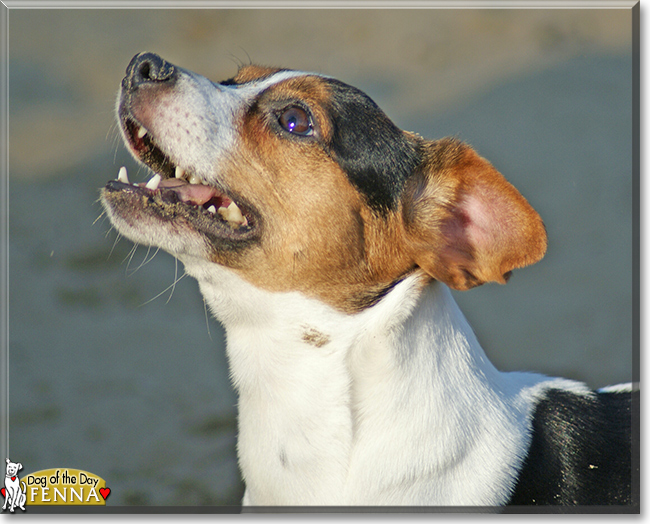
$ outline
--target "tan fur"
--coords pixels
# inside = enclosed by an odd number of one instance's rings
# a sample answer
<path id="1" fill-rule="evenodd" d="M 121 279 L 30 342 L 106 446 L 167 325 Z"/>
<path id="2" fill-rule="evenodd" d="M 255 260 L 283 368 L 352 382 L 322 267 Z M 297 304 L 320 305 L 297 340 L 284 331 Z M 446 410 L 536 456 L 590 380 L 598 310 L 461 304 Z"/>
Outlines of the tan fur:
<path id="1" fill-rule="evenodd" d="M 379 226 L 371 224 L 377 220 L 365 207 L 358 192 L 353 188 L 339 166 L 316 145 L 288 148 L 281 147 L 283 139 L 270 136 L 266 140 L 277 141 L 276 147 L 262 147 L 257 140 L 248 139 L 238 158 L 245 158 L 247 162 L 234 165 L 224 177 L 228 186 L 246 196 L 251 205 L 262 215 L 262 231 L 260 244 L 247 249 L 244 267 L 234 268 L 245 278 L 256 286 L 273 291 L 298 291 L 317 297 L 345 311 L 356 309 L 363 296 L 371 294 L 383 284 L 389 285 L 394 275 L 383 277 L 374 274 L 370 257 L 377 251 L 376 246 L 368 246 L 366 236 L 374 237 Z M 232 267 L 229 252 L 214 251 L 213 261 Z"/>
<path id="2" fill-rule="evenodd" d="M 239 68 L 237 75 L 233 79 L 234 83 L 241 84 L 246 83 L 265 78 L 280 70 L 279 68 L 268 67 L 253 65 L 249 65 Z"/>
<path id="3" fill-rule="evenodd" d="M 406 218 L 414 261 L 431 276 L 456 289 L 464 290 L 489 281 L 505 283 L 513 269 L 534 263 L 543 257 L 546 249 L 546 232 L 540 217 L 517 190 L 488 162 L 466 145 L 452 139 L 445 139 L 437 142 L 428 142 L 426 146 L 424 167 L 408 181 Z"/>
<path id="4" fill-rule="evenodd" d="M 258 99 L 257 104 L 277 106 L 278 110 L 284 107 L 289 107 L 295 102 L 300 102 L 309 107 L 313 114 L 313 123 L 315 127 L 315 132 L 326 141 L 330 139 L 332 131 L 328 114 L 328 105 L 331 95 L 329 89 L 319 76 L 300 76 L 286 80 L 265 91 Z M 264 137 L 268 135 L 264 122 L 249 120 L 243 122 L 243 133 L 248 136 L 258 135 L 258 147 L 271 147 L 271 143 L 265 143 Z"/>
<path id="5" fill-rule="evenodd" d="M 466 289 L 490 281 L 505 282 L 511 270 L 538 261 L 545 252 L 546 236 L 541 219 L 520 194 L 487 162 L 466 145 L 450 139 L 423 143 L 425 161 L 409 180 L 400 207 L 386 216 L 379 216 L 367 207 L 338 165 L 314 142 L 287 144 L 286 138 L 276 136 L 260 122 L 248 121 L 242 134 L 242 148 L 235 157 L 246 161 L 235 164 L 224 176 L 228 186 L 245 195 L 263 217 L 261 243 L 247 252 L 243 266 L 231 263 L 228 253 L 214 252 L 213 261 L 233 267 L 246 279 L 255 285 L 273 291 L 299 291 L 322 300 L 343 311 L 353 312 L 364 307 L 390 285 L 418 267 L 431 277 L 442 281 L 456 289 Z M 464 220 L 474 225 L 473 218 L 463 216 L 462 203 L 468 199 L 476 200 L 488 210 L 487 229 L 480 229 L 479 243 L 464 229 Z"/>
<path id="6" fill-rule="evenodd" d="M 397 278 L 412 269 L 412 264 L 402 256 L 403 251 L 390 244 L 403 239 L 403 234 L 391 232 L 394 227 L 401 227 L 399 216 L 395 215 L 387 220 L 375 216 L 366 206 L 337 163 L 314 141 L 295 142 L 276 134 L 259 114 L 254 113 L 242 124 L 240 146 L 229 166 L 219 173 L 224 186 L 234 193 L 244 195 L 248 203 L 260 213 L 263 231 L 259 245 L 247 248 L 243 263 L 239 254 L 214 250 L 213 261 L 231 267 L 256 286 L 273 291 L 300 291 L 310 296 L 317 297 L 341 310 L 352 312 L 363 307 Z M 314 113 L 319 133 L 327 140 L 331 131 L 325 109 L 329 97 L 326 87 L 315 77 L 301 77 L 284 82 L 261 96 L 260 104 L 295 99 L 304 101 Z"/>
<path id="7" fill-rule="evenodd" d="M 426 141 L 414 133 L 404 133 L 422 152 L 422 162 L 407 180 L 396 209 L 382 214 L 372 210 L 325 146 L 332 136 L 330 93 L 327 81 L 315 75 L 300 75 L 273 84 L 257 96 L 253 107 L 239 122 L 237 145 L 219 167 L 218 183 L 230 193 L 245 200 L 245 206 L 254 210 L 258 242 L 248 244 L 244 250 L 212 249 L 211 261 L 231 268 L 256 287 L 272 291 L 297 291 L 321 300 L 344 312 L 354 313 L 373 304 L 401 279 L 417 270 L 454 288 L 464 290 L 488 281 L 505 282 L 511 270 L 540 260 L 546 249 L 546 235 L 540 218 L 523 197 L 491 165 L 468 146 L 451 139 Z M 277 115 L 293 104 L 303 104 L 311 111 L 316 139 L 291 137 L 277 128 Z M 247 65 L 235 76 L 235 82 L 248 82 L 267 77 L 279 70 Z M 147 99 L 148 112 L 153 112 L 157 102 Z M 156 135 L 156 123 L 142 122 Z"/>

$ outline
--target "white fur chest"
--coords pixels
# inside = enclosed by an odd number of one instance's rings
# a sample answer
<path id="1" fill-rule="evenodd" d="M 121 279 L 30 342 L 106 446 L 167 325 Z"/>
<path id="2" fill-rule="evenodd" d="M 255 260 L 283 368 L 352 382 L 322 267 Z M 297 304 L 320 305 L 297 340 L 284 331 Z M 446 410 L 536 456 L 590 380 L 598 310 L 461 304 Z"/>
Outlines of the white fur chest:
<path id="1" fill-rule="evenodd" d="M 296 293 L 283 294 L 262 292 L 225 270 L 209 275 L 188 263 L 187 271 L 198 279 L 207 302 L 226 328 L 228 356 L 233 380 L 239 394 L 239 459 L 247 489 L 243 503 L 253 505 L 494 505 L 503 503 L 523 457 L 518 451 L 528 446 L 531 403 L 550 381 L 534 374 L 500 374 L 488 361 L 446 287 L 434 283 L 418 298 L 418 278 L 410 277 L 400 284 L 377 306 L 357 315 L 345 315 Z"/>
<path id="2" fill-rule="evenodd" d="M 326 306 L 295 293 L 281 294 L 264 292 L 246 283 L 228 271 L 218 268 L 219 275 L 208 280 L 198 277 L 204 297 L 216 316 L 226 326 L 227 352 L 233 382 L 239 394 L 238 447 L 239 461 L 247 488 L 245 503 L 259 505 L 344 504 L 343 494 L 353 437 L 353 423 L 350 408 L 350 381 L 346 360 L 353 336 L 349 327 L 350 319 Z M 196 276 L 190 264 L 188 271 Z"/>

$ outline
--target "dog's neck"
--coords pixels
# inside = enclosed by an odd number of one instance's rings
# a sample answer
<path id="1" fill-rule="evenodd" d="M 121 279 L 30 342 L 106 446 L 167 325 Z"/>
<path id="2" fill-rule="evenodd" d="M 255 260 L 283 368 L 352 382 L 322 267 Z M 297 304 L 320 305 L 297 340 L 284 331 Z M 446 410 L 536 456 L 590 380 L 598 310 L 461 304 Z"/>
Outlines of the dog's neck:
<path id="1" fill-rule="evenodd" d="M 500 498 L 513 486 L 513 472 L 523 458 L 512 451 L 525 448 L 530 436 L 529 422 L 533 400 L 550 382 L 542 376 L 520 373 L 500 373 L 490 363 L 446 286 L 435 282 L 423 287 L 419 275 L 412 275 L 396 286 L 379 304 L 355 315 L 346 315 L 303 295 L 270 293 L 255 288 L 224 269 L 216 271 L 186 262 L 186 271 L 197 278 L 206 301 L 226 329 L 228 357 L 234 384 L 239 394 L 239 458 L 247 488 L 244 503 L 257 505 L 288 504 L 416 504 L 438 500 L 446 505 L 495 505 L 507 502 Z"/>

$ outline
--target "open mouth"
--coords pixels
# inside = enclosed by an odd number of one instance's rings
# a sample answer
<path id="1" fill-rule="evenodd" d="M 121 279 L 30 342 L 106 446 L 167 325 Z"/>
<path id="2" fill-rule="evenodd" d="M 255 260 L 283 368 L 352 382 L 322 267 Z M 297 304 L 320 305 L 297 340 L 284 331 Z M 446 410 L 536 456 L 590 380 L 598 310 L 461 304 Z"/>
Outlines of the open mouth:
<path id="1" fill-rule="evenodd" d="M 121 167 L 116 181 L 110 181 L 106 188 L 115 191 L 125 191 L 148 197 L 147 202 L 153 205 L 173 207 L 185 206 L 185 216 L 194 220 L 199 229 L 210 229 L 220 236 L 236 237 L 241 235 L 246 236 L 255 227 L 255 218 L 252 212 L 243 204 L 236 202 L 234 198 L 212 185 L 207 185 L 202 178 L 176 164 L 156 144 L 154 139 L 148 131 L 128 116 L 121 119 L 128 144 L 137 157 L 155 173 L 147 183 L 130 183 L 126 167 Z"/>

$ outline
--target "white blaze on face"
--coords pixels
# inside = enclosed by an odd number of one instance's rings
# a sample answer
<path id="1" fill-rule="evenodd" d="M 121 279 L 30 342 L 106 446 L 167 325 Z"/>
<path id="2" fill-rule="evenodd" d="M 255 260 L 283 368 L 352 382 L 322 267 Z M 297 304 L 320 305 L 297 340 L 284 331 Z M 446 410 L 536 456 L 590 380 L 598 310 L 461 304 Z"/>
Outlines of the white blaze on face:
<path id="1" fill-rule="evenodd" d="M 136 134 L 140 139 L 148 133 L 155 138 L 156 145 L 177 165 L 175 176 L 179 179 L 186 172 L 192 172 L 189 183 L 213 182 L 212 178 L 236 148 L 243 113 L 260 93 L 273 85 L 289 79 L 309 74 L 298 71 L 279 71 L 264 79 L 239 85 L 223 85 L 214 83 L 202 76 L 180 69 L 181 73 L 173 89 L 159 93 L 155 104 L 135 103 L 132 108 L 133 114 L 142 126 Z"/>

